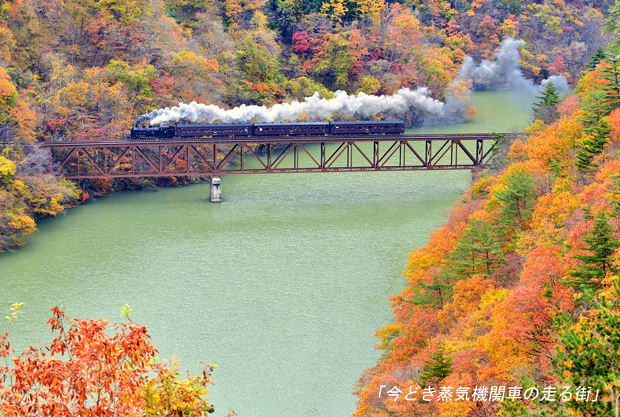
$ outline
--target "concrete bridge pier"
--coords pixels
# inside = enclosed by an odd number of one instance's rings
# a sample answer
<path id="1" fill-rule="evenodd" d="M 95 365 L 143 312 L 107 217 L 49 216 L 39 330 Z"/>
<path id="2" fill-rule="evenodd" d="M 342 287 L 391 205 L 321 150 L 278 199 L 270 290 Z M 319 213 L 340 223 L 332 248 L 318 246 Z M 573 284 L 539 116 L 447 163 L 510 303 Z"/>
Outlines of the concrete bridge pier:
<path id="1" fill-rule="evenodd" d="M 219 176 L 212 176 L 211 178 L 210 189 L 210 202 L 213 203 L 221 203 L 222 199 L 221 180 Z"/>

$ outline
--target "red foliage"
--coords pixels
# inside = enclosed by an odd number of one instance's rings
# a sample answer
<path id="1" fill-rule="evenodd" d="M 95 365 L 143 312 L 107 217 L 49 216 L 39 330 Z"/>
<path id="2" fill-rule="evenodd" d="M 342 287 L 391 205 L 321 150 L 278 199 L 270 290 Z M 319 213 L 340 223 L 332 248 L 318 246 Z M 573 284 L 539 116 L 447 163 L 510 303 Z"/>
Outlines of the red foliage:
<path id="1" fill-rule="evenodd" d="M 160 77 L 151 79 L 149 82 L 150 87 L 152 88 L 154 93 L 159 96 L 165 96 L 169 94 L 174 90 L 175 82 L 174 77 L 168 76 L 162 76 Z"/>
<path id="2" fill-rule="evenodd" d="M 565 72 L 567 69 L 567 67 L 562 56 L 557 54 L 555 60 L 551 63 L 549 64 L 549 68 L 552 72 L 553 73 L 557 74 Z"/>
<path id="3" fill-rule="evenodd" d="M 293 48 L 295 52 L 299 54 L 307 52 L 310 47 L 310 42 L 309 42 L 307 33 L 304 31 L 298 31 L 293 34 L 292 39 L 294 43 Z"/>
<path id="4" fill-rule="evenodd" d="M 496 46 L 500 43 L 498 35 L 499 29 L 494 19 L 490 16 L 486 15 L 479 24 L 477 32 L 480 42 L 480 49 L 483 51 L 487 51 L 483 54 L 485 57 L 489 57 Z"/>
<path id="5" fill-rule="evenodd" d="M 571 116 L 579 107 L 579 98 L 574 95 L 570 95 L 559 105 L 558 109 L 559 113 L 563 116 Z"/>

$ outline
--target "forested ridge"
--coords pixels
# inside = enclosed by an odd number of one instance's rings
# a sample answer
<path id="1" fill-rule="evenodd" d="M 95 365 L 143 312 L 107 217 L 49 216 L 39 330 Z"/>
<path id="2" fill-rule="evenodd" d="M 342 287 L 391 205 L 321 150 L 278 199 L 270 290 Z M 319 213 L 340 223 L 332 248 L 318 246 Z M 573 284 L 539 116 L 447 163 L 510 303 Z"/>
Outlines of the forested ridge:
<path id="1" fill-rule="evenodd" d="M 615 21 L 616 41 L 609 49 L 610 55 L 596 55 L 571 94 L 561 101 L 551 87 L 543 91 L 533 113 L 547 120 L 536 119 L 525 135 L 511 144 L 505 163 L 481 174 L 454 209 L 445 225 L 432 234 L 427 245 L 410 253 L 404 276 L 408 279 L 405 291 L 391 299 L 395 320 L 377 332 L 383 354 L 377 366 L 367 371 L 360 381 L 360 400 L 355 416 L 553 416 L 618 416 L 620 409 L 620 276 L 620 67 L 617 56 L 618 25 Z"/>
<path id="2" fill-rule="evenodd" d="M 89 197 L 70 183 L 47 176 L 47 156 L 33 148 L 32 143 L 53 140 L 119 139 L 124 136 L 139 115 L 158 108 L 194 100 L 228 107 L 243 104 L 269 104 L 303 98 L 317 92 L 329 98 L 336 89 L 352 93 L 391 94 L 402 87 L 428 87 L 433 98 L 442 99 L 448 94 L 467 96 L 468 82 L 453 82 L 467 54 L 475 59 L 492 58 L 497 46 L 509 37 L 522 38 L 521 63 L 525 76 L 539 80 L 553 74 L 565 76 L 573 83 L 596 49 L 610 38 L 601 35 L 601 27 L 611 1 L 472 1 L 296 0 L 242 1 L 132 0 L 3 0 L 0 5 L 0 142 L 14 145 L 3 148 L 0 164 L 0 250 L 23 243 L 20 236 L 35 231 L 37 219 L 57 213 Z M 98 181 L 80 184 L 92 194 L 143 186 L 147 181 Z"/>

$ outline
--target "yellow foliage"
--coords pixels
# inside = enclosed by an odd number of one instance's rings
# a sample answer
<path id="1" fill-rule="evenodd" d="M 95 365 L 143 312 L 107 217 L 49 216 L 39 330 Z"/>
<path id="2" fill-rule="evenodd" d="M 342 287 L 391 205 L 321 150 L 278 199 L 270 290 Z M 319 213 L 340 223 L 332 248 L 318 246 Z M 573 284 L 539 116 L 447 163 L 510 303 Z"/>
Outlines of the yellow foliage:
<path id="1" fill-rule="evenodd" d="M 207 59 L 192 52 L 183 50 L 172 54 L 172 64 L 176 66 L 184 72 L 195 72 L 205 74 L 212 72 L 217 72 L 219 69 L 218 61 L 214 59 Z"/>
<path id="2" fill-rule="evenodd" d="M 552 193 L 557 194 L 564 192 L 572 192 L 573 187 L 574 183 L 573 180 L 566 177 L 557 177 L 554 186 L 552 190 Z"/>
<path id="3" fill-rule="evenodd" d="M 579 200 L 577 196 L 570 191 L 564 191 L 557 193 L 549 193 L 539 198 L 533 210 L 531 225 L 533 233 L 528 235 L 536 235 L 536 241 L 531 243 L 539 245 L 559 245 L 566 239 L 567 235 L 564 226 L 565 222 L 579 206 Z"/>
<path id="4" fill-rule="evenodd" d="M 14 162 L 0 155 L 0 182 L 3 176 L 5 180 L 11 180 L 15 174 L 16 170 L 16 166 Z"/>
<path id="5" fill-rule="evenodd" d="M 65 103 L 71 106 L 78 106 L 87 104 L 87 94 L 89 89 L 89 85 L 83 81 L 77 82 L 71 82 L 64 88 L 60 90 L 57 94 L 57 98 L 59 102 Z"/>
<path id="6" fill-rule="evenodd" d="M 472 187 L 471 191 L 472 193 L 472 198 L 476 198 L 479 196 L 488 194 L 490 190 L 497 182 L 497 178 L 493 176 L 483 177 L 477 180 Z"/>
<path id="7" fill-rule="evenodd" d="M 503 33 L 504 37 L 516 37 L 517 29 L 517 23 L 515 20 L 509 19 L 505 19 L 503 23 L 502 23 L 500 27 Z"/>
<path id="8" fill-rule="evenodd" d="M 541 120 L 536 119 L 533 124 L 523 129 L 527 132 L 531 134 L 535 134 L 541 132 L 545 129 L 546 126 L 545 123 Z"/>
<path id="9" fill-rule="evenodd" d="M 344 0 L 330 0 L 322 4 L 320 11 L 327 16 L 332 20 L 342 23 L 342 19 L 346 13 L 347 13 L 348 9 L 345 5 Z"/>
<path id="10" fill-rule="evenodd" d="M 9 226 L 16 229 L 17 233 L 26 234 L 30 234 L 36 230 L 36 224 L 34 220 L 30 216 L 24 215 L 15 215 L 9 214 Z"/>
<path id="11" fill-rule="evenodd" d="M 509 290 L 503 288 L 499 288 L 495 289 L 491 288 L 482 296 L 479 304 L 481 312 L 486 313 L 484 314 L 490 313 L 491 309 L 497 304 L 506 298 Z"/>
<path id="12" fill-rule="evenodd" d="M 50 82 L 54 85 L 61 86 L 65 86 L 69 82 L 76 77 L 76 69 L 71 65 L 65 63 L 61 61 L 54 61 L 52 64 L 52 72 L 50 78 Z"/>
<path id="13" fill-rule="evenodd" d="M 57 198 L 54 197 L 50 199 L 49 204 L 45 207 L 39 210 L 36 211 L 39 213 L 48 215 L 52 216 L 55 216 L 63 211 L 64 211 L 64 207 L 60 204 Z"/>
<path id="14" fill-rule="evenodd" d="M 527 155 L 528 147 L 526 142 L 520 140 L 516 140 L 511 146 L 509 151 L 507 155 L 507 161 L 510 162 L 522 161 L 528 158 L 528 153 Z"/>
<path id="15" fill-rule="evenodd" d="M 13 189 L 18 192 L 22 192 L 27 191 L 27 188 L 24 182 L 20 180 L 15 180 L 13 183 Z"/>
<path id="16" fill-rule="evenodd" d="M 102 69 L 98 67 L 89 67 L 91 68 L 86 68 L 84 71 L 84 78 L 88 80 L 96 80 L 102 73 Z"/>
<path id="17" fill-rule="evenodd" d="M 402 330 L 405 324 L 401 323 L 389 323 L 375 333 L 375 337 L 379 338 L 380 342 L 378 346 L 379 349 L 387 349 L 392 339 L 398 335 Z"/>
<path id="18" fill-rule="evenodd" d="M 384 11 L 385 7 L 384 0 L 357 0 L 357 8 L 358 12 L 362 15 L 372 15 L 380 13 Z"/>
<path id="19" fill-rule="evenodd" d="M 529 60 L 535 57 L 534 56 L 534 55 L 528 50 L 524 47 L 520 50 L 522 60 Z M 522 63 L 523 65 L 523 62 Z"/>
<path id="20" fill-rule="evenodd" d="M 202 376 L 192 376 L 182 377 L 178 360 L 174 359 L 169 361 L 165 360 L 163 364 L 154 364 L 153 369 L 155 377 L 147 382 L 142 389 L 142 395 L 146 416 L 153 417 L 168 414 L 171 409 L 175 410 L 178 415 L 206 415 L 213 412 L 213 408 L 204 397 L 209 393 L 207 386 L 211 383 L 210 376 L 216 364 L 209 364 Z"/>
<path id="21" fill-rule="evenodd" d="M 12 57 L 12 52 L 16 46 L 16 42 L 12 32 L 6 27 L 0 26 L 0 61 L 2 61 L 6 64 L 10 64 Z"/>

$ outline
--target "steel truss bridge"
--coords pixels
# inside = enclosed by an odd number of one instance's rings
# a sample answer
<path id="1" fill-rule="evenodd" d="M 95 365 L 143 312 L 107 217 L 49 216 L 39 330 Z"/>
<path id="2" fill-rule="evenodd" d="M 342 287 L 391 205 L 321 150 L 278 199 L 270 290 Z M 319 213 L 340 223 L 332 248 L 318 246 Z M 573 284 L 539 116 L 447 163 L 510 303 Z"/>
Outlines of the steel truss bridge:
<path id="1" fill-rule="evenodd" d="M 475 134 L 428 134 L 335 136 L 279 137 L 242 137 L 174 139 L 139 141 L 58 142 L 42 143 L 41 147 L 50 149 L 57 174 L 73 179 L 194 176 L 207 176 L 214 177 L 231 174 L 262 174 L 287 173 L 387 171 L 444 170 L 471 169 L 483 166 L 490 159 L 500 137 L 516 136 L 512 134 L 479 133 Z"/>

